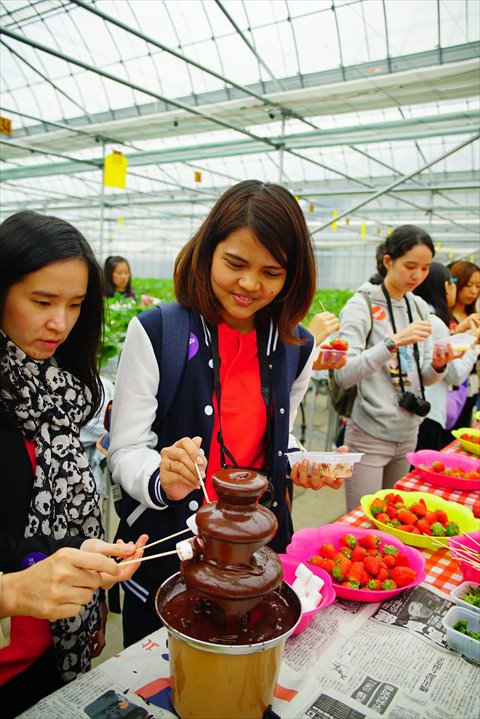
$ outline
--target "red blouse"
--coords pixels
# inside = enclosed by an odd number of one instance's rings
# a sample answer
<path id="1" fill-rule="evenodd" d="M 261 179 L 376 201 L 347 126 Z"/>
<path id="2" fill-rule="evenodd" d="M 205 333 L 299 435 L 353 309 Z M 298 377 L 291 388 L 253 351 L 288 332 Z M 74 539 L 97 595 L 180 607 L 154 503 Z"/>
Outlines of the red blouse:
<path id="1" fill-rule="evenodd" d="M 259 369 L 256 330 L 243 334 L 222 322 L 218 327 L 218 341 L 220 360 L 220 374 L 221 390 L 220 395 L 222 430 L 224 444 L 234 457 L 239 467 L 255 467 L 261 469 L 267 452 L 266 421 L 266 410 L 261 391 L 260 373 Z M 212 482 L 212 475 L 221 467 L 220 448 L 217 438 L 220 427 L 217 400 L 213 393 L 214 421 L 208 461 L 206 483 L 207 492 L 211 501 L 217 498 Z M 226 456 L 225 461 L 230 465 L 230 460 Z"/>

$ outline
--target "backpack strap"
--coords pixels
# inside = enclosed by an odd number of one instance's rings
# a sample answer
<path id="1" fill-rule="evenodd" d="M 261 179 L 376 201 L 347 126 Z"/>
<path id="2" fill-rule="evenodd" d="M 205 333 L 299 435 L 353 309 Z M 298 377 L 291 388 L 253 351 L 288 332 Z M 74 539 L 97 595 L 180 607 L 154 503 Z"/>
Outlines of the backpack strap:
<path id="1" fill-rule="evenodd" d="M 365 348 L 367 347 L 373 328 L 373 322 L 372 305 L 371 298 L 369 293 L 362 290 L 357 291 L 365 300 L 368 306 L 369 311 L 370 321 L 371 322 L 369 331 L 366 338 L 365 344 Z"/>
<path id="2" fill-rule="evenodd" d="M 176 392 L 186 364 L 189 345 L 190 325 L 190 319 L 189 312 L 176 301 L 161 304 L 137 316 L 150 339 L 159 367 L 160 380 L 157 395 L 158 404 L 155 423 L 161 422 L 167 415 Z M 168 341 L 163 341 L 164 334 Z"/>
<path id="3" fill-rule="evenodd" d="M 190 319 L 189 312 L 175 301 L 171 301 L 157 306 L 140 314 L 137 318 L 144 328 L 151 342 L 159 367 L 160 380 L 157 392 L 157 410 L 154 422 L 155 426 L 164 420 L 171 406 L 186 364 L 189 345 L 190 325 Z M 97 448 L 103 455 L 107 456 L 110 444 L 110 420 L 112 405 L 110 401 L 105 413 L 104 422 L 106 433 L 101 436 L 97 442 Z M 162 342 L 164 332 L 169 342 Z"/>

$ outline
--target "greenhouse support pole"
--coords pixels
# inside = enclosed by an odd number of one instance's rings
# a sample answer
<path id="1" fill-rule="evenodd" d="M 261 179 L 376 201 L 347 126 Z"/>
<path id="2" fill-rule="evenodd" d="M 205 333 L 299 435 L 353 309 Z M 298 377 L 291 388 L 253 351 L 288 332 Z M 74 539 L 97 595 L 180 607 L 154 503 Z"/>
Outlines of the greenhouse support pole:
<path id="1" fill-rule="evenodd" d="M 105 198 L 105 186 L 104 182 L 105 176 L 105 144 L 106 143 L 102 142 L 102 166 L 101 181 L 100 204 L 100 247 L 99 251 L 100 259 L 103 265 L 104 260 L 103 253 L 104 227 L 104 220 Z"/>
<path id="2" fill-rule="evenodd" d="M 279 184 L 283 184 L 284 153 L 285 147 L 284 141 L 280 144 L 279 155 Z M 285 116 L 282 112 L 281 129 L 281 135 L 283 140 L 285 133 Z"/>

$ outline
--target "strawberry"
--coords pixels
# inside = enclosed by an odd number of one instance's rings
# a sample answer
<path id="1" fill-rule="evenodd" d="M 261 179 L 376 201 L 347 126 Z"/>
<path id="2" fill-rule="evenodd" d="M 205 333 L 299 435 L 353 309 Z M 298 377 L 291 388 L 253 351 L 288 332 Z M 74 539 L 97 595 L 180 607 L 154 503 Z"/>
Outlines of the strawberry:
<path id="1" fill-rule="evenodd" d="M 357 543 L 355 536 L 349 533 L 347 533 L 340 538 L 339 543 L 340 546 L 346 546 L 354 549 Z"/>
<path id="2" fill-rule="evenodd" d="M 331 339 L 329 344 L 330 348 L 341 351 L 345 351 L 348 350 L 349 345 L 348 341 L 344 340 L 339 337 L 336 337 Z"/>
<path id="3" fill-rule="evenodd" d="M 377 577 L 378 580 L 382 582 L 389 578 L 389 571 L 386 569 L 381 567 L 379 570 Z"/>
<path id="4" fill-rule="evenodd" d="M 419 517 L 424 517 L 427 511 L 425 507 L 422 503 L 418 502 L 413 504 L 408 509 Z"/>
<path id="5" fill-rule="evenodd" d="M 362 573 L 361 582 L 360 581 L 361 587 L 364 587 L 368 582 L 371 578 L 371 577 L 365 569 L 364 569 Z"/>
<path id="6" fill-rule="evenodd" d="M 401 554 L 400 553 L 395 557 L 396 565 L 397 567 L 402 566 L 409 567 L 409 561 L 405 554 Z"/>
<path id="7" fill-rule="evenodd" d="M 445 528 L 445 532 L 446 536 L 454 536 L 459 534 L 460 533 L 460 529 L 458 524 L 450 521 L 451 522 L 447 522 Z"/>
<path id="8" fill-rule="evenodd" d="M 396 589 L 397 587 L 396 583 L 391 579 L 387 579 L 382 582 L 381 587 L 382 590 L 389 590 Z"/>
<path id="9" fill-rule="evenodd" d="M 400 509 L 397 514 L 397 516 L 401 523 L 405 525 L 414 525 L 417 521 L 417 516 L 412 512 L 407 509 Z"/>
<path id="10" fill-rule="evenodd" d="M 344 581 L 346 577 L 352 563 L 347 557 L 341 555 L 341 558 L 336 561 L 332 569 L 332 574 L 333 578 L 340 582 Z"/>
<path id="11" fill-rule="evenodd" d="M 392 568 L 390 567 L 396 566 L 396 560 L 395 556 L 391 555 L 387 555 L 384 557 L 384 561 L 387 568 Z"/>
<path id="12" fill-rule="evenodd" d="M 366 588 L 370 589 L 371 590 L 377 590 L 377 591 L 381 589 L 381 581 L 378 579 L 373 579 L 371 578 L 368 582 L 366 586 Z"/>
<path id="13" fill-rule="evenodd" d="M 345 546 L 341 546 L 343 547 L 340 547 L 339 552 L 348 558 L 351 559 L 352 551 L 349 547 Z"/>
<path id="14" fill-rule="evenodd" d="M 376 516 L 378 513 L 385 512 L 387 508 L 387 504 L 382 500 L 379 498 L 375 498 L 371 504 L 370 507 L 373 516 Z"/>
<path id="15" fill-rule="evenodd" d="M 346 574 L 346 580 L 356 582 L 360 586 L 364 570 L 363 562 L 353 562 L 348 570 Z"/>
<path id="16" fill-rule="evenodd" d="M 383 547 L 383 551 L 384 555 L 391 555 L 396 556 L 399 552 L 398 548 L 393 545 L 384 545 Z"/>
<path id="17" fill-rule="evenodd" d="M 444 525 L 438 521 L 437 521 L 432 524 L 430 528 L 433 536 L 445 536 L 445 533 L 446 534 Z"/>
<path id="18" fill-rule="evenodd" d="M 439 522 L 444 525 L 448 522 L 448 517 L 445 511 L 441 510 L 435 510 L 436 520 L 438 522 Z"/>
<path id="19" fill-rule="evenodd" d="M 391 574 L 392 578 L 398 587 L 404 587 L 413 582 L 417 575 L 417 572 L 411 568 L 402 566 L 403 567 L 395 567 L 391 570 Z"/>
<path id="20" fill-rule="evenodd" d="M 359 587 L 358 583 L 350 580 L 346 580 L 341 583 L 341 586 L 348 587 L 346 588 L 358 589 Z"/>
<path id="21" fill-rule="evenodd" d="M 380 568 L 380 563 L 378 558 L 376 557 L 367 556 L 364 560 L 363 564 L 366 570 L 370 575 L 377 576 L 379 572 Z"/>
<path id="22" fill-rule="evenodd" d="M 336 551 L 334 545 L 331 543 L 324 543 L 320 548 L 319 553 L 321 557 L 333 559 L 335 555 Z"/>
<path id="23" fill-rule="evenodd" d="M 390 519 L 393 519 L 395 516 L 397 511 L 396 507 L 392 504 L 388 504 L 387 506 L 386 513 Z"/>
<path id="24" fill-rule="evenodd" d="M 385 524 L 386 524 L 390 523 L 390 519 L 389 515 L 385 512 L 380 512 L 376 515 L 375 519 L 379 522 Z"/>
<path id="25" fill-rule="evenodd" d="M 445 465 L 440 461 L 434 461 L 431 466 L 431 469 L 436 473 L 440 473 L 444 472 L 445 468 Z"/>
<path id="26" fill-rule="evenodd" d="M 324 559 L 322 556 L 318 555 L 312 555 L 308 561 L 309 564 L 322 568 L 323 567 Z"/>
<path id="27" fill-rule="evenodd" d="M 424 534 L 429 536 L 433 535 L 430 527 L 428 523 L 425 519 L 419 519 L 416 525 L 417 528 L 421 534 Z"/>
<path id="28" fill-rule="evenodd" d="M 363 547 L 358 546 L 353 549 L 350 559 L 351 558 L 352 561 L 363 561 L 363 560 L 367 554 L 367 550 Z"/>
<path id="29" fill-rule="evenodd" d="M 358 543 L 359 545 L 368 549 L 377 549 L 378 545 L 380 544 L 380 540 L 378 536 L 374 534 L 369 534 L 359 538 Z"/>
<path id="30" fill-rule="evenodd" d="M 324 559 L 323 561 L 323 565 L 320 567 L 323 569 L 331 576 L 332 570 L 335 563 L 333 559 Z"/>
<path id="31" fill-rule="evenodd" d="M 425 521 L 431 526 L 433 523 L 437 521 L 437 517 L 436 512 L 432 511 L 427 511 L 424 517 Z"/>

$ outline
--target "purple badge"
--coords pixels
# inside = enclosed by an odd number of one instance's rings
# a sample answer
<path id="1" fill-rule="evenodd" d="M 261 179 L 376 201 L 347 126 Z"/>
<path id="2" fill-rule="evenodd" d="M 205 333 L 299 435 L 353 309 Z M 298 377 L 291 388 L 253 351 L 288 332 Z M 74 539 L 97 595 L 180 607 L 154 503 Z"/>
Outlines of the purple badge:
<path id="1" fill-rule="evenodd" d="M 188 360 L 192 359 L 195 356 L 199 349 L 199 342 L 197 337 L 191 332 L 190 331 L 189 339 Z"/>
<path id="2" fill-rule="evenodd" d="M 41 552 L 32 552 L 23 558 L 20 564 L 20 569 L 25 569 L 46 558 L 48 556 Z"/>

